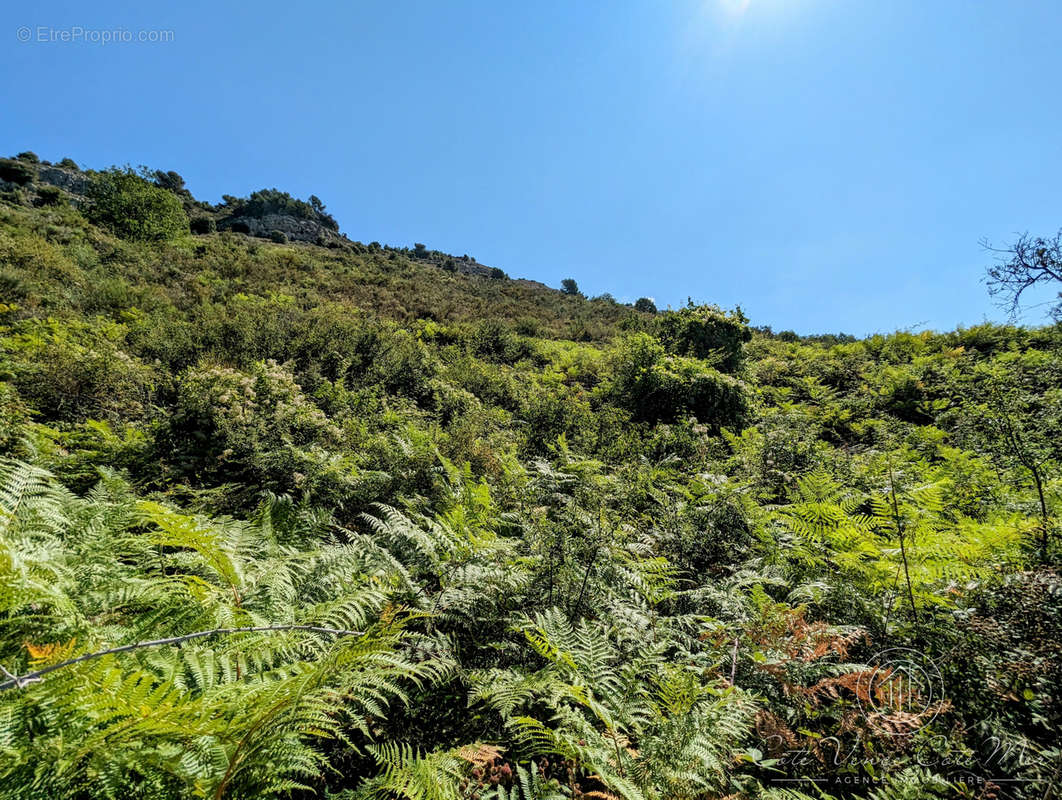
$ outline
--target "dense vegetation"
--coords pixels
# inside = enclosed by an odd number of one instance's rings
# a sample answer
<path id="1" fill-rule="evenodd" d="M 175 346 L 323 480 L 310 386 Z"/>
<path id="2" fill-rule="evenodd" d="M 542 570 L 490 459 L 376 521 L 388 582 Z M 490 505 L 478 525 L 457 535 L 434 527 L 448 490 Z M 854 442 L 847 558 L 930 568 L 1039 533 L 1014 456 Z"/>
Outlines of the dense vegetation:
<path id="1" fill-rule="evenodd" d="M 743 314 L 700 305 L 661 312 L 645 297 L 635 307 L 525 282 L 442 269 L 413 251 L 356 243 L 331 249 L 187 227 L 213 207 L 193 202 L 176 173 L 97 172 L 89 203 L 33 202 L 16 187 L 0 203 L 0 658 L 0 798 L 554 798 L 1045 797 L 1058 790 L 1062 720 L 1062 600 L 1057 513 L 1062 432 L 1062 329 L 983 325 L 954 332 L 807 338 L 750 329 Z M 939 670 L 944 696 L 905 696 L 881 652 L 906 647 Z M 268 191 L 226 204 L 248 213 L 324 214 L 323 205 Z M 35 167 L 15 158 L 7 173 L 30 185 Z"/>

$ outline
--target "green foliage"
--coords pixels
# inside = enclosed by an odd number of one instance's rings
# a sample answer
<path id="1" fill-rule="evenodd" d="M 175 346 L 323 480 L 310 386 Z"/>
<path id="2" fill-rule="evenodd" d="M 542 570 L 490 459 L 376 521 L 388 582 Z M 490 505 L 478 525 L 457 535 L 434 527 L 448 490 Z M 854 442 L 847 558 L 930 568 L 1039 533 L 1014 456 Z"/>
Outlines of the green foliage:
<path id="1" fill-rule="evenodd" d="M 0 159 L 0 180 L 7 181 L 22 186 L 32 182 L 36 179 L 37 173 L 35 166 L 22 160 L 10 159 Z"/>
<path id="2" fill-rule="evenodd" d="M 667 313 L 462 271 L 472 260 L 420 248 L 283 246 L 226 233 L 165 241 L 116 231 L 68 206 L 34 205 L 0 201 L 0 456 L 0 505 L 0 667 L 0 798 L 449 798 L 491 800 L 879 797 L 990 797 L 992 777 L 1016 800 L 1045 797 L 1058 770 L 1059 470 L 1062 436 L 1062 329 L 983 325 L 947 333 L 806 337 L 748 328 L 741 313 L 694 305 Z M 269 190 L 216 207 L 194 201 L 177 173 L 110 171 L 101 178 L 164 194 L 193 214 L 203 234 L 248 214 L 284 213 L 321 222 L 325 205 Z M 945 695 L 921 709 L 896 688 L 880 653 L 894 647 L 924 655 L 943 672 Z"/>
<path id="3" fill-rule="evenodd" d="M 35 204 L 39 206 L 57 206 L 62 205 L 65 201 L 62 191 L 56 187 L 52 186 L 42 186 L 38 188 Z"/>
<path id="4" fill-rule="evenodd" d="M 739 309 L 733 312 L 725 312 L 714 306 L 694 306 L 691 300 L 689 305 L 676 311 L 667 311 L 658 317 L 657 324 L 660 340 L 670 353 L 709 360 L 712 365 L 724 372 L 733 373 L 740 367 L 742 359 L 742 346 L 751 339 L 751 332 L 746 325 L 747 320 Z"/>
<path id="5" fill-rule="evenodd" d="M 636 310 L 643 313 L 653 314 L 657 314 L 657 308 L 653 300 L 647 297 L 641 297 L 634 304 L 635 311 Z"/>
<path id="6" fill-rule="evenodd" d="M 683 415 L 689 415 L 716 428 L 741 426 L 747 409 L 743 388 L 739 382 L 693 359 L 667 355 L 662 345 L 650 335 L 642 333 L 631 336 L 619 346 L 613 355 L 612 364 L 613 378 L 605 393 L 614 402 L 629 410 L 639 419 L 650 421 L 673 421 Z"/>
<path id="7" fill-rule="evenodd" d="M 225 197 L 225 208 L 234 216 L 262 217 L 273 214 L 293 216 L 297 218 L 315 221 L 332 230 L 338 231 L 338 225 L 332 216 L 326 213 L 324 205 L 316 197 L 310 196 L 316 203 L 303 201 L 293 197 L 289 194 L 273 188 L 258 190 L 246 198 Z"/>
<path id="8" fill-rule="evenodd" d="M 200 520 L 156 503 L 137 502 L 120 481 L 108 477 L 89 500 L 77 500 L 56 486 L 46 473 L 18 463 L 4 465 L 0 477 L 0 564 L 4 588 L 0 605 L 25 646 L 6 639 L 0 657 L 9 671 L 44 667 L 110 646 L 135 642 L 145 634 L 178 636 L 195 630 L 293 622 L 356 630 L 340 637 L 301 632 L 224 635 L 176 646 L 140 645 L 130 651 L 70 664 L 25 687 L 0 693 L 1 796 L 83 797 L 81 787 L 91 782 L 93 796 L 214 797 L 281 796 L 315 778 L 325 758 L 319 744 L 325 738 L 369 740 L 371 720 L 384 718 L 389 703 L 407 699 L 408 686 L 438 678 L 449 668 L 440 657 L 417 662 L 400 652 L 410 636 L 405 620 L 384 608 L 394 573 L 344 545 L 318 547 L 313 553 L 297 554 L 273 544 L 268 527 Z"/>
<path id="9" fill-rule="evenodd" d="M 22 429 L 29 420 L 29 414 L 16 389 L 9 384 L 0 382 L 0 455 L 5 455 L 11 453 L 18 443 Z"/>
<path id="10" fill-rule="evenodd" d="M 580 296 L 581 294 L 577 282 L 572 278 L 567 278 L 562 280 L 561 285 L 561 291 L 565 294 L 575 296 Z"/>
<path id="11" fill-rule="evenodd" d="M 216 232 L 217 228 L 216 222 L 213 218 L 204 216 L 196 216 L 191 218 L 190 223 L 190 229 L 193 234 L 207 234 Z"/>
<path id="12" fill-rule="evenodd" d="M 119 324 L 76 323 L 68 325 L 34 320 L 18 326 L 14 334 L 5 340 L 7 355 L 15 369 L 14 384 L 25 402 L 48 419 L 55 421 L 76 421 L 88 418 L 141 419 L 148 412 L 155 388 L 156 376 L 152 367 L 122 349 L 128 328 Z"/>
<path id="13" fill-rule="evenodd" d="M 343 467 L 331 454 L 343 438 L 340 429 L 305 395 L 288 370 L 272 361 L 254 363 L 246 372 L 214 365 L 188 371 L 179 382 L 177 405 L 168 427 L 160 431 L 159 445 L 169 466 L 188 479 L 210 485 L 235 481 L 264 486 L 276 492 L 326 491 L 321 482 L 343 482 Z"/>
<path id="14" fill-rule="evenodd" d="M 179 200 L 173 193 L 155 185 L 144 176 L 129 168 L 114 168 L 93 175 L 88 192 L 90 204 L 86 214 L 93 223 L 106 227 L 119 236 L 137 241 L 158 241 L 172 239 L 188 231 L 188 220 Z"/>

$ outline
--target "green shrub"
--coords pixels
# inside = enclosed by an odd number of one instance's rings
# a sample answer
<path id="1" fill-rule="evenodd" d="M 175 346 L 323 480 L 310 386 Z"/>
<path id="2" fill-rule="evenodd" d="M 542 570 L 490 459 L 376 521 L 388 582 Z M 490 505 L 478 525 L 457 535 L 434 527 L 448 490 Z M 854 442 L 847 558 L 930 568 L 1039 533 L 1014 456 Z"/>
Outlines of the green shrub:
<path id="1" fill-rule="evenodd" d="M 618 346 L 611 359 L 612 378 L 604 388 L 605 395 L 618 405 L 627 409 L 638 419 L 651 422 L 672 421 L 684 415 L 692 415 L 700 421 L 716 428 L 740 428 L 749 412 L 742 383 L 705 365 L 699 360 L 667 355 L 663 346 L 647 333 L 633 335 Z"/>
<path id="2" fill-rule="evenodd" d="M 200 235 L 214 233 L 217 229 L 216 221 L 212 217 L 202 216 L 197 216 L 190 219 L 190 227 L 191 233 Z"/>
<path id="3" fill-rule="evenodd" d="M 538 319 L 532 316 L 524 316 L 517 320 L 513 329 L 519 334 L 532 337 L 540 335 L 542 325 Z"/>
<path id="4" fill-rule="evenodd" d="M 518 412 L 519 419 L 526 424 L 526 448 L 530 453 L 545 454 L 562 434 L 580 450 L 591 452 L 597 444 L 597 420 L 588 400 L 589 394 L 575 390 L 546 390 L 538 388 L 525 397 L 524 408 Z"/>
<path id="5" fill-rule="evenodd" d="M 32 151 L 25 151 L 20 153 L 15 157 L 19 160 L 34 164 L 39 164 L 40 160 L 37 154 Z"/>
<path id="6" fill-rule="evenodd" d="M 283 491 L 294 490 L 299 479 L 284 471 L 292 462 L 291 449 L 332 448 L 341 441 L 342 433 L 303 392 L 288 368 L 273 361 L 263 361 L 251 365 L 246 371 L 220 366 L 208 366 L 192 369 L 182 377 L 179 384 L 176 409 L 168 428 L 161 432 L 161 454 L 183 474 L 211 483 L 233 480 L 266 481 L 270 487 Z"/>
<path id="7" fill-rule="evenodd" d="M 125 331 L 122 325 L 50 322 L 28 323 L 20 332 L 5 342 L 17 367 L 14 382 L 22 398 L 47 421 L 82 421 L 86 419 L 134 419 L 144 417 L 154 393 L 156 377 L 152 368 L 123 349 Z"/>
<path id="8" fill-rule="evenodd" d="M 581 294 L 577 283 L 574 278 L 567 278 L 562 280 L 561 285 L 561 291 L 565 294 L 573 296 L 578 296 Z"/>
<path id="9" fill-rule="evenodd" d="M 284 244 L 288 242 L 288 237 L 282 230 L 275 229 L 270 232 L 269 237 L 272 242 L 280 244 Z"/>
<path id="10" fill-rule="evenodd" d="M 667 311 L 658 317 L 657 328 L 660 339 L 668 351 L 674 354 L 709 360 L 721 371 L 731 373 L 737 371 L 741 366 L 743 345 L 751 339 L 751 332 L 746 324 L 747 320 L 739 309 L 732 312 L 724 312 L 717 307 L 709 305 L 696 306 L 691 304 L 677 311 Z"/>
<path id="11" fill-rule="evenodd" d="M 65 199 L 63 193 L 59 188 L 52 186 L 41 186 L 38 190 L 35 205 L 42 207 L 53 207 L 65 204 Z"/>
<path id="12" fill-rule="evenodd" d="M 0 159 L 0 180 L 2 180 L 22 186 L 31 182 L 36 178 L 37 174 L 36 167 L 23 161 L 12 159 Z"/>
<path id="13" fill-rule="evenodd" d="M 0 230 L 0 264 L 21 274 L 20 280 L 24 286 L 28 284 L 27 278 L 51 286 L 58 282 L 67 282 L 75 280 L 79 277 L 79 271 L 62 248 L 40 235 L 20 232 L 15 236 L 10 236 Z"/>
<path id="14" fill-rule="evenodd" d="M 8 383 L 0 382 L 0 455 L 8 455 L 13 452 L 17 445 L 24 425 L 29 422 L 29 413 L 15 388 Z"/>
<path id="15" fill-rule="evenodd" d="M 421 404 L 429 404 L 432 397 L 432 379 L 436 376 L 437 364 L 424 344 L 407 331 L 397 330 L 382 335 L 378 353 L 373 359 L 366 376 L 371 382 L 380 384 L 386 391 L 410 398 Z"/>
<path id="16" fill-rule="evenodd" d="M 68 157 L 65 157 L 58 162 L 57 166 L 75 170 L 80 170 L 79 165 L 72 159 Z"/>
<path id="17" fill-rule="evenodd" d="M 180 201 L 173 193 L 159 187 L 131 169 L 115 167 L 94 175 L 89 187 L 88 195 L 90 200 L 87 216 L 93 223 L 107 227 L 120 237 L 141 241 L 155 241 L 171 239 L 189 231 L 189 223 Z"/>
<path id="18" fill-rule="evenodd" d="M 657 314 L 657 308 L 653 300 L 647 297 L 641 297 L 634 303 L 634 307 L 637 311 L 650 314 Z"/>
<path id="19" fill-rule="evenodd" d="M 483 320 L 475 326 L 469 336 L 470 347 L 476 355 L 497 362 L 513 364 L 532 355 L 532 349 L 526 341 L 517 336 L 506 326 L 495 320 Z"/>

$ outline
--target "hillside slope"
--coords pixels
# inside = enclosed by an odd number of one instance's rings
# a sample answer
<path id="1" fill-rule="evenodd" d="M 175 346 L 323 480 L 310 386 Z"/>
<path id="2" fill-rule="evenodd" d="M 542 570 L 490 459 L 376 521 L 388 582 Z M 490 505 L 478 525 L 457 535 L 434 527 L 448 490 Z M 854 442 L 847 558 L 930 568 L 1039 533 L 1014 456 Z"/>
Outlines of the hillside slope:
<path id="1" fill-rule="evenodd" d="M 326 224 L 324 205 L 277 193 L 202 205 L 173 178 L 76 171 L 87 183 L 38 180 L 50 166 L 16 158 L 0 207 L 0 663 L 13 677 L 0 684 L 0 797 L 192 797 L 653 798 L 850 796 L 1041 797 L 1057 772 L 1062 721 L 1062 607 L 1057 516 L 1062 435 L 1062 329 L 984 325 L 954 332 L 804 339 L 751 329 L 742 314 L 705 305 L 654 313 L 457 266 L 455 256 L 351 242 Z M 280 205 L 335 234 L 302 242 L 232 220 L 266 219 Z M 937 673 L 944 698 L 917 684 L 894 693 L 895 647 Z"/>

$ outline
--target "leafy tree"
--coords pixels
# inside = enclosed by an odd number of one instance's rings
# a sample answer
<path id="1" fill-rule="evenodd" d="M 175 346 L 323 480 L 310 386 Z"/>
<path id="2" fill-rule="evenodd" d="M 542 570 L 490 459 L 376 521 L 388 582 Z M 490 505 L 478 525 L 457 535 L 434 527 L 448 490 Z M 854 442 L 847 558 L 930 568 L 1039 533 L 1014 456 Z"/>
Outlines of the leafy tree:
<path id="1" fill-rule="evenodd" d="M 577 282 L 572 278 L 567 278 L 561 281 L 561 291 L 565 294 L 575 296 L 581 295 Z"/>
<path id="2" fill-rule="evenodd" d="M 155 183 L 160 187 L 178 194 L 187 193 L 183 177 L 179 173 L 172 171 L 155 170 L 153 174 Z"/>
<path id="3" fill-rule="evenodd" d="M 188 219 L 179 200 L 173 193 L 155 185 L 145 176 L 127 168 L 113 168 L 94 174 L 87 193 L 90 200 L 87 215 L 92 222 L 109 228 L 119 236 L 140 241 L 155 241 L 172 239 L 188 231 Z"/>
<path id="4" fill-rule="evenodd" d="M 653 314 L 657 314 L 657 308 L 653 300 L 647 297 L 641 297 L 635 302 L 634 306 L 635 310 L 644 313 Z"/>
<path id="5" fill-rule="evenodd" d="M 255 191 L 247 198 L 238 198 L 228 195 L 223 195 L 223 200 L 234 216 L 262 217 L 273 214 L 286 215 L 317 222 L 329 230 L 338 231 L 338 224 L 333 217 L 324 210 L 324 204 L 318 199 L 317 204 L 300 200 L 285 192 L 274 188 Z"/>

